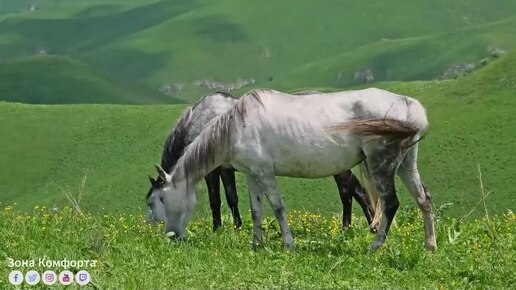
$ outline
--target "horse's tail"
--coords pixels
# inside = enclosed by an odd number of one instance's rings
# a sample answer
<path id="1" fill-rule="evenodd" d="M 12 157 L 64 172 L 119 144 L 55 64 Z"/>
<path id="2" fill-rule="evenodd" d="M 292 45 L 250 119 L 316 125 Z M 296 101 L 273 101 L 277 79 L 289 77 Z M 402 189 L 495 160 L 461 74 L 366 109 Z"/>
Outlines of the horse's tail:
<path id="1" fill-rule="evenodd" d="M 373 229 L 377 228 L 381 218 L 381 209 L 379 201 L 379 193 L 371 179 L 371 175 L 369 169 L 365 160 L 359 164 L 360 172 L 360 176 L 362 181 L 362 185 L 366 188 L 366 192 L 368 193 L 371 203 L 371 210 L 373 211 L 374 215 L 369 228 Z"/>
<path id="2" fill-rule="evenodd" d="M 377 136 L 390 137 L 401 141 L 402 146 L 412 147 L 411 146 L 416 143 L 411 143 L 417 135 L 421 135 L 425 132 L 428 125 L 428 122 L 412 122 L 393 119 L 357 119 L 331 126 L 329 132 L 347 131 L 364 136 Z M 424 120 L 426 121 L 426 115 Z"/>
<path id="3" fill-rule="evenodd" d="M 424 114 L 419 120 L 405 121 L 394 119 L 359 119 L 335 125 L 329 130 L 334 132 L 341 131 L 349 131 L 362 136 L 379 136 L 388 137 L 400 142 L 400 145 L 406 148 L 410 147 L 417 143 L 428 127 L 428 123 Z M 367 164 L 365 159 L 360 165 L 362 179 L 370 197 L 372 206 L 374 210 L 374 216 L 370 226 L 374 229 L 378 224 L 382 215 L 381 205 L 379 201 L 379 193 L 372 179 L 373 178 Z"/>

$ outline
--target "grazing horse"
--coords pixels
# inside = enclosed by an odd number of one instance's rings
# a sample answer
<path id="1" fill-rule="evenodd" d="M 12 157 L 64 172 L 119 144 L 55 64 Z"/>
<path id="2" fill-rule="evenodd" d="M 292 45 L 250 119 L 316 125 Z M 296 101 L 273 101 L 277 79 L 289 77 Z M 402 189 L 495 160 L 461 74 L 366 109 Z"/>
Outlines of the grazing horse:
<path id="1" fill-rule="evenodd" d="M 166 140 L 163 149 L 161 166 L 165 171 L 170 172 L 186 148 L 212 120 L 226 112 L 237 102 L 237 98 L 227 93 L 217 92 L 217 93 L 203 97 L 192 106 L 186 109 L 178 121 L 175 127 Z M 213 221 L 213 230 L 218 229 L 221 225 L 221 216 L 220 179 L 222 179 L 228 205 L 232 213 L 234 227 L 239 228 L 242 223 L 238 206 L 238 199 L 235 178 L 235 171 L 232 167 L 220 166 L 206 174 L 204 178 L 207 186 Z M 148 207 L 147 222 L 155 222 L 164 221 L 164 213 L 162 204 L 159 199 L 152 195 L 153 191 L 162 187 L 165 181 L 160 176 L 155 180 L 149 176 L 151 187 L 146 197 Z"/>
<path id="2" fill-rule="evenodd" d="M 359 90 L 296 96 L 272 90 L 252 90 L 242 97 L 235 106 L 212 122 L 187 148 L 170 175 L 157 164 L 156 169 L 165 183 L 158 191 L 164 205 L 165 217 L 165 230 L 168 236 L 184 239 L 186 227 L 196 204 L 195 188 L 201 178 L 222 164 L 229 164 L 246 175 L 253 222 L 253 247 L 262 241 L 263 195 L 267 197 L 278 221 L 286 249 L 294 249 L 294 240 L 289 227 L 284 201 L 278 189 L 276 175 L 301 178 L 320 178 L 332 176 L 350 169 L 359 164 L 372 188 L 369 192 L 375 202 L 379 203 L 381 208 L 381 220 L 370 250 L 375 251 L 384 244 L 391 224 L 399 205 L 395 187 L 395 174 L 399 176 L 421 209 L 424 218 L 425 238 L 425 248 L 432 250 L 436 249 L 436 243 L 431 195 L 422 183 L 417 167 L 418 143 L 427 131 L 428 123 L 425 108 L 417 100 L 376 88 Z"/>
<path id="3" fill-rule="evenodd" d="M 170 172 L 185 149 L 201 132 L 206 125 L 220 115 L 226 112 L 238 102 L 238 98 L 230 94 L 222 92 L 217 92 L 211 95 L 204 96 L 191 107 L 186 109 L 165 142 L 162 155 L 161 166 L 166 172 Z M 235 178 L 235 170 L 231 167 L 219 166 L 204 177 L 207 186 L 213 222 L 213 231 L 221 227 L 221 219 L 220 178 L 225 190 L 227 203 L 232 213 L 234 226 L 238 228 L 242 224 L 238 206 L 238 199 Z M 366 191 L 361 185 L 358 178 L 348 169 L 343 173 L 334 175 L 343 207 L 343 229 L 347 230 L 351 223 L 351 216 L 352 196 L 356 199 L 363 211 L 368 224 L 371 225 L 374 214 L 369 197 Z M 158 189 L 163 186 L 164 180 L 158 176 L 156 180 L 149 176 L 151 186 L 146 197 L 148 207 L 147 222 L 158 222 L 164 220 L 164 213 L 159 201 L 156 197 L 151 195 L 154 189 Z M 305 91 L 294 94 L 301 95 L 321 92 Z"/>

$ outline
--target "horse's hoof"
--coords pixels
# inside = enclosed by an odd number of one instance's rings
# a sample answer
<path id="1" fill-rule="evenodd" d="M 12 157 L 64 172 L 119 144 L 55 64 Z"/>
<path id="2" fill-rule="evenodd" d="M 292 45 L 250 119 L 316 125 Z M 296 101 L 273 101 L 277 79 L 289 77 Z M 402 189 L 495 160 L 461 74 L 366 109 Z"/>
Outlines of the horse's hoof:
<path id="1" fill-rule="evenodd" d="M 260 244 L 255 242 L 250 242 L 250 246 L 253 251 L 257 251 Z"/>
<path id="2" fill-rule="evenodd" d="M 435 252 L 437 248 L 437 245 L 434 243 L 425 243 L 425 248 L 430 251 L 433 252 Z"/>
<path id="3" fill-rule="evenodd" d="M 373 243 L 373 244 L 370 249 L 370 252 L 371 254 L 376 252 L 381 246 L 381 244 Z"/>

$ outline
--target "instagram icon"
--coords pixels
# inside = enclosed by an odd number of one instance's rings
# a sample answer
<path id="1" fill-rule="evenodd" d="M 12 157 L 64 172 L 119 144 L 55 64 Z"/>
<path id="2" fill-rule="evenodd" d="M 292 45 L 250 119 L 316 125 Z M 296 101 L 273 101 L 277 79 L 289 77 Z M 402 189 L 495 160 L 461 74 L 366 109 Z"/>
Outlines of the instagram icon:
<path id="1" fill-rule="evenodd" d="M 43 273 L 42 278 L 43 283 L 47 285 L 51 285 L 55 284 L 57 280 L 57 276 L 55 272 L 51 270 L 48 270 Z"/>

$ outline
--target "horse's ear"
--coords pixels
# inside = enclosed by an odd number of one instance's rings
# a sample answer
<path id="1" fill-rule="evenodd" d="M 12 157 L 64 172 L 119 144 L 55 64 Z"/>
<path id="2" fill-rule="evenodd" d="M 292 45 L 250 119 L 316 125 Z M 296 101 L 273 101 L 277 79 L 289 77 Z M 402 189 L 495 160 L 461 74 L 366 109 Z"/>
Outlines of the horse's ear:
<path id="1" fill-rule="evenodd" d="M 157 170 L 159 175 L 163 180 L 167 180 L 166 178 L 167 174 L 159 164 L 155 164 L 155 166 Z"/>
<path id="2" fill-rule="evenodd" d="M 156 180 L 155 180 L 149 175 L 148 174 L 149 181 L 150 181 L 152 186 L 154 186 L 156 182 Z"/>

